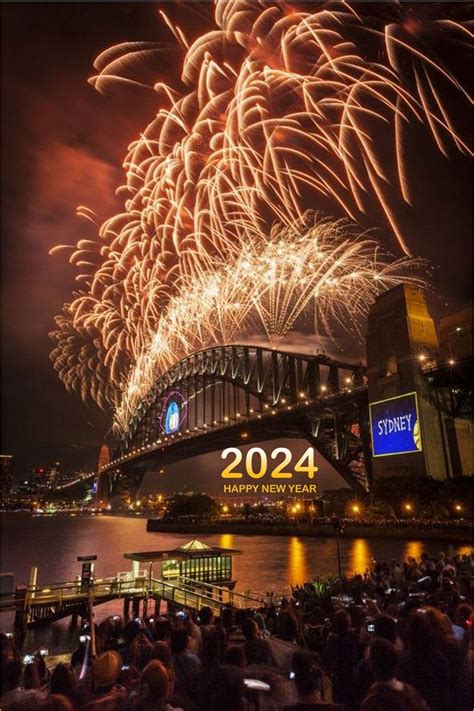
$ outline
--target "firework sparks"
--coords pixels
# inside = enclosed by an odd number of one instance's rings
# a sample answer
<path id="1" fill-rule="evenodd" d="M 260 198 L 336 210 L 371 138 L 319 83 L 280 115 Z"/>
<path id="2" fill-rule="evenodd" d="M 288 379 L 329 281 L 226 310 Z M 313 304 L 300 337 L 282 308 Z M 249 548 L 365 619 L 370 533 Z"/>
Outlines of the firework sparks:
<path id="1" fill-rule="evenodd" d="M 272 342 L 281 337 L 312 307 L 329 334 L 333 323 L 362 316 L 376 293 L 401 279 L 399 262 L 380 261 L 374 244 L 345 223 L 323 220 L 308 228 L 306 207 L 325 204 L 355 221 L 369 204 L 378 204 L 405 255 L 410 251 L 396 219 L 398 201 L 413 202 L 404 150 L 406 133 L 412 123 L 423 123 L 438 149 L 446 154 L 452 149 L 468 153 L 468 144 L 450 114 L 446 91 L 470 103 L 467 92 L 437 54 L 430 38 L 442 36 L 451 46 L 465 46 L 472 36 L 459 8 L 459 17 L 438 17 L 439 3 L 428 18 L 405 16 L 403 4 L 389 5 L 370 21 L 345 2 L 319 3 L 305 11 L 294 11 L 283 2 L 216 1 L 215 28 L 190 43 L 181 29 L 165 18 L 184 54 L 181 93 L 160 81 L 152 85 L 167 105 L 130 147 L 126 160 L 125 210 L 101 225 L 98 240 L 81 240 L 69 258 L 78 269 L 79 290 L 58 319 L 52 358 L 59 375 L 70 389 L 116 408 L 116 422 L 124 429 L 132 412 L 158 373 L 195 348 L 227 340 L 244 328 L 262 328 Z M 116 81 L 145 85 L 134 69 L 164 48 L 147 43 L 125 43 L 100 54 L 92 82 L 100 92 Z M 93 213 L 81 207 L 78 213 L 93 223 Z"/>

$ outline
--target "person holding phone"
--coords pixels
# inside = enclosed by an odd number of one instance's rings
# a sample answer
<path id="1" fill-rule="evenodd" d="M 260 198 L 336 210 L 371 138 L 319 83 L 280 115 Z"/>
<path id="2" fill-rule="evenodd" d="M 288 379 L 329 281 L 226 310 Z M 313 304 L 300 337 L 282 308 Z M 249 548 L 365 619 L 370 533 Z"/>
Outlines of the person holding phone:
<path id="1" fill-rule="evenodd" d="M 43 660 L 39 654 L 34 655 L 28 655 L 28 665 L 32 665 L 32 672 L 31 677 L 35 686 L 34 688 L 25 688 L 24 683 L 24 664 L 18 659 L 8 662 L 2 669 L 2 695 L 0 698 L 0 708 L 4 711 L 9 711 L 14 709 L 21 705 L 33 709 L 40 705 L 46 698 L 46 694 L 40 690 L 41 683 L 40 672 L 40 665 Z"/>

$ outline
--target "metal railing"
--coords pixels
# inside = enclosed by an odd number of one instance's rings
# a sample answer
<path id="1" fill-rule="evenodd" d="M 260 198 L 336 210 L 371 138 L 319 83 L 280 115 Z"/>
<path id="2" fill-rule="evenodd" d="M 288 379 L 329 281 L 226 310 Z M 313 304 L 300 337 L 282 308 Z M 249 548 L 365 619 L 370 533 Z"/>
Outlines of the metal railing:
<path id="1" fill-rule="evenodd" d="M 210 592 L 212 599 L 217 599 L 221 605 L 229 605 L 233 607 L 244 609 L 260 607 L 264 604 L 263 598 L 260 598 L 236 592 L 226 587 L 222 587 L 218 585 L 206 582 L 195 580 L 185 576 L 177 579 L 182 586 L 195 588 L 204 588 Z"/>
<path id="2" fill-rule="evenodd" d="M 23 609 L 30 612 L 37 608 L 49 605 L 53 608 L 59 608 L 85 602 L 111 598 L 118 599 L 128 596 L 139 596 L 144 598 L 159 597 L 168 602 L 197 610 L 204 606 L 209 606 L 215 613 L 219 613 L 222 607 L 228 605 L 242 609 L 262 606 L 262 599 L 235 592 L 227 588 L 181 576 L 172 582 L 147 577 L 144 573 L 137 576 L 119 574 L 115 577 L 95 580 L 90 587 L 82 586 L 80 581 L 53 584 L 47 587 L 35 586 L 27 586 L 22 597 Z"/>

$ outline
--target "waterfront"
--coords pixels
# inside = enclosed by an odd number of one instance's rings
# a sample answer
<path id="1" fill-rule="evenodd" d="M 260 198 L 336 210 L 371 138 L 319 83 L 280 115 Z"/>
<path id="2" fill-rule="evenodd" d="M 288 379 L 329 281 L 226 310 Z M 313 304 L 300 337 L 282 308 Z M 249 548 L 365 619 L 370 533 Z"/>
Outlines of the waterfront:
<path id="1" fill-rule="evenodd" d="M 162 533 L 146 533 L 146 520 L 139 518 L 107 516 L 93 517 L 60 516 L 54 517 L 36 517 L 26 514 L 2 514 L 2 571 L 15 573 L 15 584 L 27 583 L 31 565 L 39 566 L 38 583 L 42 585 L 72 580 L 80 570 L 77 555 L 97 554 L 96 574 L 98 578 L 129 569 L 129 563 L 122 558 L 124 552 L 173 548 L 192 538 L 192 534 Z M 291 584 L 300 584 L 317 575 L 334 575 L 337 571 L 335 540 L 321 538 L 313 539 L 294 536 L 251 536 L 228 534 L 199 534 L 199 538 L 208 543 L 242 550 L 243 554 L 234 558 L 234 573 L 238 591 L 289 593 Z M 357 538 L 341 538 L 341 559 L 343 571 L 347 573 L 362 573 L 375 560 L 403 559 L 409 556 L 419 557 L 424 550 L 434 553 L 442 551 L 470 552 L 471 548 L 468 544 L 451 546 L 441 541 L 404 540 Z M 67 623 L 54 624 L 48 632 L 51 647 L 58 651 L 69 648 L 76 636 L 66 634 Z M 95 608 L 98 620 L 112 612 L 121 612 L 121 603 L 113 602 Z M 3 612 L 0 617 L 0 627 L 4 632 L 11 628 L 13 614 Z M 26 644 L 33 644 L 34 636 L 29 632 Z"/>

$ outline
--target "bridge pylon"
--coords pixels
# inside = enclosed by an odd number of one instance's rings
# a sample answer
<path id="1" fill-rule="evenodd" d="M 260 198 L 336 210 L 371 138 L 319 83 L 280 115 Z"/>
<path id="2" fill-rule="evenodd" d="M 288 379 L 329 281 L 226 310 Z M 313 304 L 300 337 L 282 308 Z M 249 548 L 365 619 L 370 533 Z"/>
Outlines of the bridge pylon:
<path id="1" fill-rule="evenodd" d="M 97 467 L 97 477 L 96 500 L 96 504 L 98 508 L 103 509 L 107 508 L 109 502 L 110 490 L 110 477 L 108 472 L 101 472 L 102 468 L 107 466 L 110 462 L 110 454 L 109 447 L 105 444 L 103 444 L 100 450 Z"/>
<path id="2" fill-rule="evenodd" d="M 402 430 L 407 424 L 406 416 L 402 411 L 403 405 L 395 404 L 398 398 L 415 392 L 417 412 L 417 427 L 412 436 L 416 446 L 404 452 L 395 447 L 393 451 L 373 457 L 373 474 L 375 480 L 398 475 L 429 476 L 439 479 L 450 477 L 450 467 L 444 446 L 443 427 L 439 411 L 434 405 L 423 370 L 436 363 L 438 352 L 438 340 L 433 319 L 430 314 L 424 295 L 419 289 L 405 285 L 400 285 L 381 294 L 375 301 L 369 313 L 367 340 L 367 358 L 369 403 L 385 409 L 384 419 L 372 421 L 372 435 L 376 427 L 381 427 L 379 433 L 388 439 L 384 426 L 391 430 L 402 425 Z"/>

